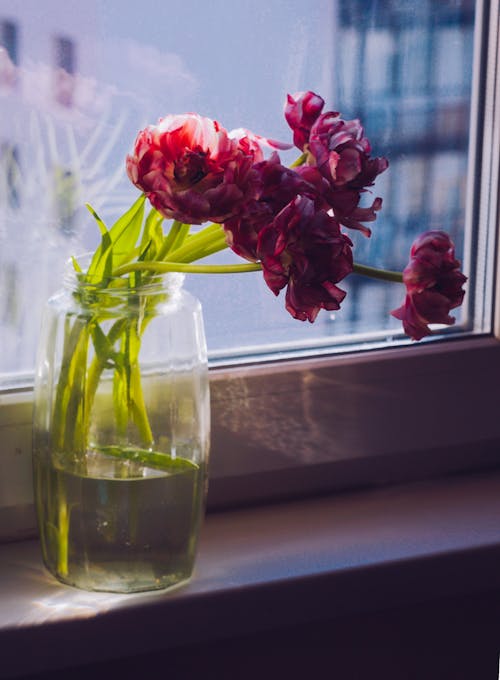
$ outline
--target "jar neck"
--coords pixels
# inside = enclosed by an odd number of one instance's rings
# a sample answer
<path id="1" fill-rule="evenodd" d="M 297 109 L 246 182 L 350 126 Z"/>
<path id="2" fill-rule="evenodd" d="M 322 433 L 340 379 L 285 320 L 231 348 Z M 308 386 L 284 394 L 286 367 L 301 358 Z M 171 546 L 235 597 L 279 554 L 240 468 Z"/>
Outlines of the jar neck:
<path id="1" fill-rule="evenodd" d="M 103 305 L 109 307 L 129 305 L 134 301 L 148 297 L 158 297 L 174 299 L 178 296 L 182 287 L 185 275 L 178 272 L 171 272 L 163 274 L 158 274 L 139 272 L 133 272 L 127 275 L 119 277 L 91 277 L 86 274 L 90 260 L 90 255 L 77 258 L 82 273 L 76 271 L 72 261 L 68 262 L 64 275 L 63 284 L 65 291 L 75 297 L 85 306 L 98 306 Z"/>

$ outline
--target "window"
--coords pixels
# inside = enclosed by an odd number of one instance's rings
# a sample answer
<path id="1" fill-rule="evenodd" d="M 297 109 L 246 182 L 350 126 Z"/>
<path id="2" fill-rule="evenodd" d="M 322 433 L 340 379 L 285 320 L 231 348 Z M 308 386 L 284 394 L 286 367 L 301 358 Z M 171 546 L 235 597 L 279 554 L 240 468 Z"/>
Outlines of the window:
<path id="1" fill-rule="evenodd" d="M 55 84 L 55 97 L 57 102 L 63 106 L 70 107 L 73 102 L 74 88 L 75 82 L 74 78 L 75 70 L 75 47 L 74 43 L 70 38 L 58 36 L 54 40 L 55 66 L 54 74 Z"/>
<path id="2" fill-rule="evenodd" d="M 61 232 L 69 236 L 74 233 L 77 208 L 76 202 L 78 197 L 77 194 L 77 182 L 73 170 L 55 166 L 54 171 L 53 193 L 54 195 L 54 214 L 57 225 Z"/>
<path id="3" fill-rule="evenodd" d="M 15 22 L 6 19 L 0 22 L 0 86 L 10 88 L 14 87 L 16 80 L 16 67 L 19 63 L 18 44 L 18 28 Z"/>
<path id="4" fill-rule="evenodd" d="M 20 7 L 15 17 L 27 54 L 20 71 L 23 82 L 39 84 L 5 103 L 16 111 L 18 127 L 0 121 L 0 136 L 19 148 L 20 200 L 0 218 L 1 294 L 15 300 L 16 314 L 2 312 L 0 370 L 4 391 L 0 393 L 0 430 L 5 436 L 0 454 L 0 479 L 19 475 L 4 492 L 12 506 L 12 490 L 29 486 L 29 427 L 29 393 L 21 390 L 29 384 L 36 341 L 37 311 L 60 279 L 63 256 L 92 247 L 96 234 L 88 232 L 81 204 L 89 200 L 108 220 L 123 211 L 134 194 L 123 177 L 123 159 L 139 126 L 169 111 L 198 110 L 231 128 L 243 125 L 280 140 L 290 138 L 279 109 L 286 91 L 315 89 L 348 118 L 361 117 L 377 154 L 389 156 L 392 168 L 377 181 L 376 192 L 384 198 L 384 209 L 374 227 L 383 237 L 356 240 L 357 260 L 395 268 L 404 267 L 409 245 L 418 232 L 433 226 L 451 231 L 474 287 L 456 324 L 437 341 L 396 350 L 405 343 L 398 323 L 387 314 L 401 301 L 399 288 L 352 277 L 345 284 L 349 300 L 339 314 L 324 313 L 313 327 L 291 320 L 257 275 L 234 276 L 229 284 L 214 277 L 192 278 L 187 285 L 203 299 L 213 371 L 214 437 L 213 488 L 221 503 L 231 498 L 282 493 L 379 481 L 471 465 L 466 447 L 478 444 L 474 464 L 493 464 L 498 437 L 493 407 L 485 397 L 495 380 L 499 360 L 492 322 L 499 147 L 495 78 L 498 3 L 323 0 L 308 3 L 272 1 L 258 17 L 251 1 L 238 3 L 238 13 L 228 13 L 225 1 L 219 0 L 203 10 L 189 1 L 169 12 L 167 24 L 145 5 L 126 7 L 117 0 L 94 1 L 67 8 L 65 2 L 42 23 L 37 9 Z M 55 67 L 71 77 L 71 98 L 54 102 L 52 86 Z M 442 76 L 447 54 L 460 56 L 460 67 L 453 67 L 449 82 Z M 29 493 L 18 491 L 19 504 L 29 504 Z M 376 354 L 341 354 L 366 347 Z M 59 39 L 55 62 L 53 36 L 77 36 Z M 225 36 L 207 46 L 207 34 Z M 13 473 L 9 460 L 24 460 Z M 20 229 L 29 229 L 30 238 L 19 239 Z M 247 481 L 258 479 L 257 492 Z M 304 361 L 286 363 L 298 355 Z"/>
<path id="5" fill-rule="evenodd" d="M 20 180 L 19 146 L 6 142 L 0 146 L 0 168 L 1 166 L 0 204 L 11 209 L 15 209 L 19 208 L 20 202 L 20 190 L 21 192 Z"/>
<path id="6" fill-rule="evenodd" d="M 328 104 L 348 118 L 362 118 L 375 155 L 387 155 L 391 170 L 378 177 L 374 192 L 385 200 L 371 240 L 351 232 L 357 261 L 401 269 L 406 265 L 409 246 L 418 233 L 437 224 L 453 229 L 459 257 L 464 257 L 463 228 L 465 221 L 464 180 L 469 162 L 468 137 L 471 98 L 474 13 L 460 0 L 457 12 L 444 3 L 421 3 L 415 18 L 415 3 L 317 0 L 307 9 L 296 3 L 285 10 L 280 0 L 269 4 L 265 20 L 254 15 L 250 2 L 243 2 L 230 15 L 222 0 L 200 11 L 196 3 L 168 12 L 168 26 L 159 21 L 157 7 L 142 11 L 113 2 L 77 3 L 71 12 L 63 5 L 40 22 L 32 8 L 19 8 L 15 22 L 23 30 L 27 67 L 21 72 L 26 86 L 20 98 L 10 101 L 20 125 L 1 132 L 12 138 L 25 164 L 20 182 L 26 200 L 15 219 L 40 236 L 45 232 L 50 236 L 43 244 L 47 277 L 36 281 L 37 295 L 48 297 L 59 284 L 63 259 L 73 252 L 93 249 L 99 236 L 82 207 L 85 201 L 93 204 L 111 222 L 132 202 L 135 190 L 124 176 L 124 159 L 140 127 L 169 111 L 195 110 L 218 119 L 229 128 L 243 126 L 277 139 L 289 140 L 291 135 L 280 110 L 286 93 L 308 88 L 323 92 Z M 402 290 L 353 277 L 344 282 L 349 295 L 343 309 L 335 314 L 321 313 L 313 327 L 293 320 L 257 273 L 231 277 L 190 277 L 187 285 L 204 303 L 209 347 L 213 361 L 237 360 L 309 347 L 326 353 L 342 344 L 363 342 L 381 333 L 402 339 L 399 322 L 389 315 L 402 298 Z M 442 86 L 441 67 L 448 52 L 461 57 L 449 88 Z M 29 374 L 30 365 L 20 366 L 16 355 L 0 357 L 0 374 Z M 38 311 L 29 315 L 34 328 L 18 339 L 34 357 Z M 227 38 L 206 47 L 206 26 L 226 26 Z M 266 39 L 267 50 L 257 54 L 254 45 Z M 231 288 L 231 297 L 246 301 L 236 309 L 226 291 Z M 295 151 L 283 153 L 285 163 L 295 160 Z M 36 216 L 28 214 L 38 194 Z M 231 261 L 229 252 L 216 257 Z M 30 284 L 24 292 L 30 298 Z"/>
<path id="7" fill-rule="evenodd" d="M 18 65 L 19 61 L 18 52 L 18 30 L 16 22 L 5 20 L 1 22 L 1 38 L 0 38 L 2 46 L 6 49 L 10 59 L 14 65 Z"/>

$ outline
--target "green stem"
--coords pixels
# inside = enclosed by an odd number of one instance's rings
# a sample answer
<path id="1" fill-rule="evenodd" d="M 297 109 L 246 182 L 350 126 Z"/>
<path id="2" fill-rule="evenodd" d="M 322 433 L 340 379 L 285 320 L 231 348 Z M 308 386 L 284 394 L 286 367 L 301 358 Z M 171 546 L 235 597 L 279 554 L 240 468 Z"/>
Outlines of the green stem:
<path id="1" fill-rule="evenodd" d="M 130 387 L 131 399 L 130 404 L 132 417 L 140 433 L 144 446 L 152 446 L 154 442 L 154 438 L 149 421 L 143 394 L 141 377 L 139 364 L 136 362 L 131 366 Z"/>
<path id="2" fill-rule="evenodd" d="M 89 324 L 87 323 L 84 328 L 75 352 L 75 356 L 74 369 L 70 376 L 70 394 L 66 409 L 63 414 L 66 421 L 66 428 L 64 440 L 65 444 L 64 451 L 71 451 L 80 459 L 85 452 L 87 443 L 87 437 L 84 430 L 86 403 L 85 398 L 87 370 L 87 362 L 89 338 Z"/>
<path id="3" fill-rule="evenodd" d="M 380 269 L 373 267 L 356 263 L 354 263 L 353 272 L 364 276 L 380 280 L 399 283 L 403 283 L 403 272 Z"/>
<path id="4" fill-rule="evenodd" d="M 291 168 L 298 167 L 302 165 L 306 162 L 308 154 L 304 152 L 304 153 L 299 156 L 289 167 Z"/>
<path id="5" fill-rule="evenodd" d="M 52 433 L 54 450 L 61 452 L 75 451 L 75 442 L 71 440 L 75 434 L 75 429 L 77 420 L 81 423 L 82 413 L 77 414 L 77 408 L 85 383 L 85 376 L 86 350 L 88 339 L 88 320 L 77 316 L 70 330 L 66 329 L 66 337 L 61 372 L 59 377 L 52 419 Z"/>
<path id="6" fill-rule="evenodd" d="M 84 428 L 84 432 L 88 433 L 90 425 L 90 417 L 96 393 L 101 375 L 106 365 L 107 361 L 110 357 L 96 354 L 89 368 L 86 386 L 86 393 L 85 397 L 86 407 L 85 411 L 86 417 Z M 110 347 L 113 347 L 123 331 L 125 319 L 119 319 L 112 326 L 107 336 Z"/>
<path id="7" fill-rule="evenodd" d="M 113 397 L 115 409 L 115 416 L 118 435 L 125 441 L 128 424 L 133 421 L 138 428 L 144 447 L 152 446 L 154 439 L 147 413 L 146 405 L 143 394 L 139 362 L 139 356 L 141 340 L 141 334 L 139 326 L 139 318 L 132 317 L 124 328 L 121 341 L 121 352 L 123 359 L 123 365 L 115 368 Z"/>
<path id="8" fill-rule="evenodd" d="M 58 381 L 54 406 L 52 416 L 51 432 L 52 434 L 52 443 L 56 450 L 61 451 L 63 447 L 64 437 L 64 430 L 65 420 L 64 415 L 69 397 L 68 395 L 69 385 L 69 376 L 72 364 L 75 359 L 76 348 L 83 328 L 77 316 L 74 321 L 73 325 L 69 329 L 69 317 L 66 317 L 65 322 L 63 355 L 60 374 Z"/>
<path id="9" fill-rule="evenodd" d="M 236 273 L 259 271 L 261 268 L 261 263 L 254 263 L 227 265 L 198 265 L 185 263 L 171 262 L 144 261 L 140 262 L 131 263 L 118 268 L 114 271 L 114 276 L 120 276 L 135 271 L 149 271 L 154 273 L 182 272 L 187 273 L 206 273 L 213 274 Z"/>
<path id="10" fill-rule="evenodd" d="M 200 265 L 188 263 L 176 262 L 166 262 L 151 261 L 147 262 L 136 262 L 121 266 L 115 270 L 114 276 L 120 276 L 135 271 L 149 271 L 152 273 L 164 273 L 173 272 L 219 274 L 252 272 L 261 270 L 262 267 L 260 263 L 252 263 L 228 265 Z M 400 283 L 403 281 L 402 272 L 380 269 L 356 263 L 354 263 L 353 272 L 365 276 L 376 279 Z"/>
<path id="11" fill-rule="evenodd" d="M 127 386 L 127 373 L 124 367 L 117 367 L 113 376 L 113 403 L 116 433 L 119 441 L 122 442 L 126 440 L 126 435 L 128 423 L 128 418 L 129 412 L 128 407 Z"/>
<path id="12" fill-rule="evenodd" d="M 58 533 L 57 548 L 57 571 L 63 577 L 68 575 L 69 538 L 70 512 L 68 506 L 66 495 L 66 487 L 59 474 L 58 477 L 58 492 L 56 497 L 58 504 L 57 510 L 58 512 L 58 519 L 57 529 Z"/>

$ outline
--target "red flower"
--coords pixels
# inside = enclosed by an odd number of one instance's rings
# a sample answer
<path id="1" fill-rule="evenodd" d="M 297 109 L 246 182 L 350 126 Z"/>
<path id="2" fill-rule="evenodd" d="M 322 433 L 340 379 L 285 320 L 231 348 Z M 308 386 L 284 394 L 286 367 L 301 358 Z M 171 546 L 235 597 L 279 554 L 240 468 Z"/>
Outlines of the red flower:
<path id="1" fill-rule="evenodd" d="M 364 135 L 363 128 L 358 120 L 345 121 L 335 112 L 327 112 L 318 117 L 311 129 L 309 143 L 309 150 L 320 172 L 337 188 L 347 188 L 359 191 L 373 185 L 375 178 L 388 167 L 388 161 L 384 158 L 370 158 L 371 147 L 369 141 Z"/>
<path id="2" fill-rule="evenodd" d="M 382 208 L 382 199 L 378 197 L 374 199 L 371 206 L 359 207 L 361 192 L 352 189 L 334 186 L 322 175 L 317 167 L 312 165 L 302 165 L 295 170 L 315 194 L 316 207 L 326 210 L 332 209 L 336 219 L 344 226 L 361 231 L 367 236 L 371 236 L 371 230 L 362 223 L 375 221 L 377 217 L 376 213 Z M 312 197 L 313 193 L 309 191 L 308 195 Z"/>
<path id="3" fill-rule="evenodd" d="M 153 206 L 167 218 L 173 218 L 186 223 L 200 224 L 206 221 L 222 222 L 237 213 L 247 201 L 253 197 L 255 189 L 251 168 L 254 161 L 254 150 L 247 146 L 244 150 L 236 139 L 230 139 L 226 130 L 216 122 L 192 113 L 180 115 L 170 115 L 160 120 L 157 126 L 149 126 L 140 132 L 136 140 L 133 154 L 127 157 L 127 173 L 132 182 L 147 195 Z"/>
<path id="4" fill-rule="evenodd" d="M 340 224 L 323 210 L 317 210 L 312 199 L 299 195 L 281 211 L 272 222 L 259 232 L 257 251 L 261 261 L 265 282 L 276 295 L 286 286 L 286 308 L 294 318 L 313 322 L 321 309 L 338 310 L 346 293 L 335 285 L 352 271 L 353 265 L 350 239 L 340 232 Z"/>
<path id="5" fill-rule="evenodd" d="M 320 114 L 324 104 L 324 100 L 318 95 L 310 91 L 297 93 L 292 96 L 287 94 L 287 100 L 285 105 L 284 114 L 287 121 L 293 132 L 294 144 L 302 151 L 309 140 L 309 134 L 312 126 Z"/>
<path id="6" fill-rule="evenodd" d="M 392 315 L 402 321 L 405 333 L 417 341 L 432 332 L 427 324 L 437 323 L 451 325 L 456 321 L 449 314 L 450 310 L 461 305 L 465 294 L 462 287 L 467 279 L 460 271 L 460 262 L 455 258 L 454 245 L 447 233 L 440 231 L 428 231 L 417 238 L 411 249 L 409 262 L 403 273 L 403 278 L 407 291 L 405 301 L 401 307 L 391 312 Z"/>
<path id="7" fill-rule="evenodd" d="M 308 184 L 294 171 L 281 165 L 278 154 L 274 152 L 269 159 L 256 164 L 253 169 L 258 179 L 258 186 L 257 195 L 255 199 L 247 203 L 241 214 L 229 220 L 224 223 L 228 244 L 235 253 L 251 261 L 257 261 L 259 258 L 257 254 L 257 241 L 259 232 L 270 223 L 281 210 L 300 193 L 314 193 L 314 188 Z"/>
<path id="8" fill-rule="evenodd" d="M 372 186 L 377 175 L 383 172 L 388 166 L 388 161 L 384 158 L 370 158 L 371 147 L 358 120 L 343 121 L 336 112 L 328 112 L 319 116 L 311 128 L 308 148 L 309 154 L 308 163 L 311 170 L 302 169 L 301 173 L 308 173 L 308 180 L 312 182 L 312 167 L 324 180 L 320 189 L 319 179 L 315 182 L 328 206 L 332 208 L 335 216 L 341 224 L 350 228 L 361 230 L 365 235 L 370 236 L 370 230 L 361 223 L 374 221 L 383 201 L 378 197 L 374 199 L 371 206 L 362 208 L 359 205 L 361 195 L 368 187 Z"/>

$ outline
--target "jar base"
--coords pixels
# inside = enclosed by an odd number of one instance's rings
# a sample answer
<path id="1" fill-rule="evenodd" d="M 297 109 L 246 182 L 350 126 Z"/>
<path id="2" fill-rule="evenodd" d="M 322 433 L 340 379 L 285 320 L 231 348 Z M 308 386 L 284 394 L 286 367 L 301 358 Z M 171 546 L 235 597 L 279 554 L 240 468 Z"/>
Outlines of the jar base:
<path id="1" fill-rule="evenodd" d="M 66 576 L 53 572 L 45 565 L 49 574 L 63 584 L 80 590 L 121 594 L 129 594 L 159 590 L 172 590 L 185 586 L 191 580 L 192 572 L 171 574 L 155 578 L 151 571 L 151 565 L 146 564 L 142 566 L 137 564 L 133 574 L 123 571 L 123 565 L 114 569 L 110 566 L 109 572 L 103 573 L 92 573 L 84 569 L 74 570 Z"/>

